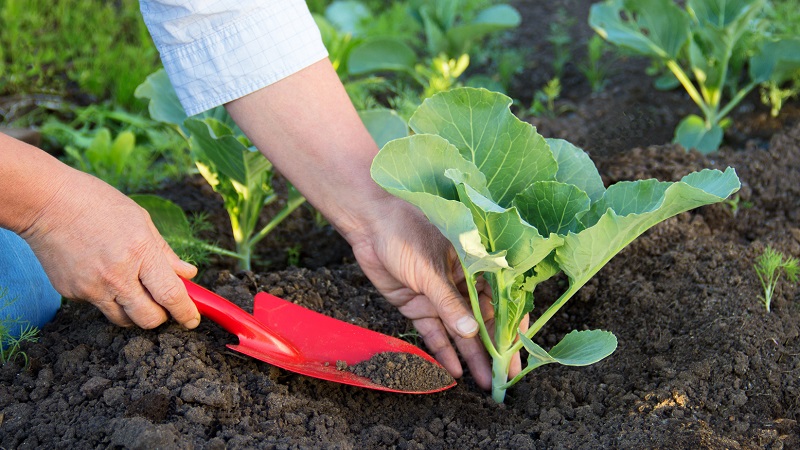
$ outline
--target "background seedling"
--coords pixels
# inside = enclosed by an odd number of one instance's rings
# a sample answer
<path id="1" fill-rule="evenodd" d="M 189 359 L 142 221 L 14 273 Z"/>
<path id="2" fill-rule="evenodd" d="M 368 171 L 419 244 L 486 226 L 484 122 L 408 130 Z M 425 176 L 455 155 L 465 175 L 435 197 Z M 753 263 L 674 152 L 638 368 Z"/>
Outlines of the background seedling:
<path id="1" fill-rule="evenodd" d="M 599 35 L 613 44 L 654 59 L 667 68 L 701 110 L 703 116 L 689 115 L 682 120 L 675 131 L 675 141 L 687 149 L 696 148 L 699 152 L 707 153 L 718 150 L 723 138 L 723 129 L 729 124 L 728 115 L 756 86 L 772 81 L 781 84 L 800 67 L 800 42 L 768 34 L 763 27 L 752 26 L 765 10 L 766 0 L 743 0 L 734 2 L 723 0 L 688 0 L 683 9 L 671 0 L 608 0 L 591 6 L 589 22 Z M 739 85 L 739 80 L 747 66 L 747 78 L 744 85 Z"/>
<path id="2" fill-rule="evenodd" d="M 791 257 L 786 257 L 781 253 L 774 250 L 771 246 L 767 246 L 762 255 L 758 258 L 754 267 L 762 287 L 764 295 L 762 299 L 767 312 L 770 312 L 771 304 L 775 290 L 782 274 L 786 275 L 787 280 L 793 283 L 797 283 L 800 272 L 800 264 L 797 258 Z"/>
<path id="3" fill-rule="evenodd" d="M 597 93 L 602 91 L 606 84 L 610 65 L 608 59 L 606 42 L 596 34 L 587 42 L 587 54 L 586 59 L 583 63 L 579 65 L 579 69 L 589 83 L 593 92 Z"/>

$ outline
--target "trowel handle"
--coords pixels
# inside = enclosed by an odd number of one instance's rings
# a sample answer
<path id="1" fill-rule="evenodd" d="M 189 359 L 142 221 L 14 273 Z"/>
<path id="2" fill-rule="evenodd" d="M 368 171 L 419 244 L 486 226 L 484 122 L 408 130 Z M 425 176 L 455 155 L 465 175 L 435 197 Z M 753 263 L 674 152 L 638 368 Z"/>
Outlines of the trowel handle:
<path id="1" fill-rule="evenodd" d="M 241 343 L 246 340 L 249 346 L 258 346 L 260 351 L 295 356 L 300 355 L 294 346 L 258 320 L 228 300 L 188 280 L 182 279 L 189 295 L 202 315 L 213 321 L 229 332 L 238 336 Z"/>

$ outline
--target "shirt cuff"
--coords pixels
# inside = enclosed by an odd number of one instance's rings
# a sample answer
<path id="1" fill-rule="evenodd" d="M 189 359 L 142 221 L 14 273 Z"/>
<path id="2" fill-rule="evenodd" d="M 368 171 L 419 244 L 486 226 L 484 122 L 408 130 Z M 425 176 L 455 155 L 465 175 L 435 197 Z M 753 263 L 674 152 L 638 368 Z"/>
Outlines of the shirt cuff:
<path id="1" fill-rule="evenodd" d="M 227 13 L 219 16 L 225 20 L 193 22 L 207 24 L 207 29 L 191 33 L 192 39 L 186 39 L 186 29 L 169 33 L 170 25 L 157 24 L 158 30 L 167 34 L 153 32 L 152 17 L 147 21 L 164 65 L 179 99 L 187 115 L 191 116 L 249 94 L 297 72 L 327 57 L 328 53 L 322 42 L 318 28 L 304 1 L 284 1 L 277 7 L 257 7 L 234 14 Z"/>

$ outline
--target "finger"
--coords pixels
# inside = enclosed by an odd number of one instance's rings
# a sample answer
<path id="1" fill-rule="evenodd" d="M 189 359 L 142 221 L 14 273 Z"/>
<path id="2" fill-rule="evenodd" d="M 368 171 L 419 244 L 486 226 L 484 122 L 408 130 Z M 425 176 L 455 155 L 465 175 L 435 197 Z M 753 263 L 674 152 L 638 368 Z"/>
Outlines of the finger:
<path id="1" fill-rule="evenodd" d="M 490 390 L 492 380 L 491 369 L 491 364 L 489 356 L 480 338 L 476 336 L 472 338 L 455 338 L 455 343 L 458 350 L 464 359 L 477 385 L 484 390 Z"/>
<path id="2" fill-rule="evenodd" d="M 154 302 L 166 309 L 177 322 L 189 329 L 197 327 L 200 322 L 200 315 L 194 303 L 189 297 L 184 284 L 160 254 L 155 257 L 156 261 L 150 264 L 145 264 L 141 267 L 139 278 Z"/>
<path id="3" fill-rule="evenodd" d="M 139 282 L 133 284 L 122 292 L 116 297 L 115 302 L 122 307 L 126 315 L 138 326 L 144 329 L 152 329 L 164 323 L 168 318 L 167 314 L 164 309 L 155 302 L 150 294 Z"/>
<path id="4" fill-rule="evenodd" d="M 464 338 L 468 338 L 476 335 L 478 331 L 478 324 L 467 305 L 467 303 L 450 280 L 437 278 L 435 287 L 426 291 L 427 296 L 436 308 L 438 315 L 441 319 L 443 324 L 454 334 Z"/>
<path id="5" fill-rule="evenodd" d="M 160 234 L 152 221 L 148 218 L 147 222 L 151 232 L 154 237 L 158 242 L 170 265 L 177 275 L 184 278 L 189 279 L 193 278 L 197 273 L 197 268 L 193 265 L 180 259 L 166 241 Z"/>
<path id="6" fill-rule="evenodd" d="M 122 306 L 114 301 L 95 302 L 94 304 L 108 320 L 118 326 L 127 327 L 134 325 L 134 323 L 127 314 Z"/>
<path id="7" fill-rule="evenodd" d="M 460 378 L 463 374 L 463 369 L 454 348 L 451 344 L 447 331 L 439 319 L 433 318 L 424 318 L 413 321 L 414 326 L 420 334 L 423 339 L 428 350 L 432 353 L 434 357 L 454 378 Z"/>

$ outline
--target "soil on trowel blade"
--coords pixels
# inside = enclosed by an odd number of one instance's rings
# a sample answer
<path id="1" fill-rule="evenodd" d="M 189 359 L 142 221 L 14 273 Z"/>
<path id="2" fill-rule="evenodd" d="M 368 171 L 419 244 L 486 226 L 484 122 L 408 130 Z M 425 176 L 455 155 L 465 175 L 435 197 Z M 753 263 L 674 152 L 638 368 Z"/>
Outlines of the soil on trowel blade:
<path id="1" fill-rule="evenodd" d="M 359 376 L 368 378 L 375 383 L 388 388 L 409 392 L 419 392 L 437 390 L 452 384 L 454 380 L 450 374 L 443 368 L 426 360 L 420 356 L 401 352 L 383 352 L 375 355 L 369 359 L 357 364 L 340 368 L 339 361 L 336 366 L 341 370 L 347 370 Z"/>

